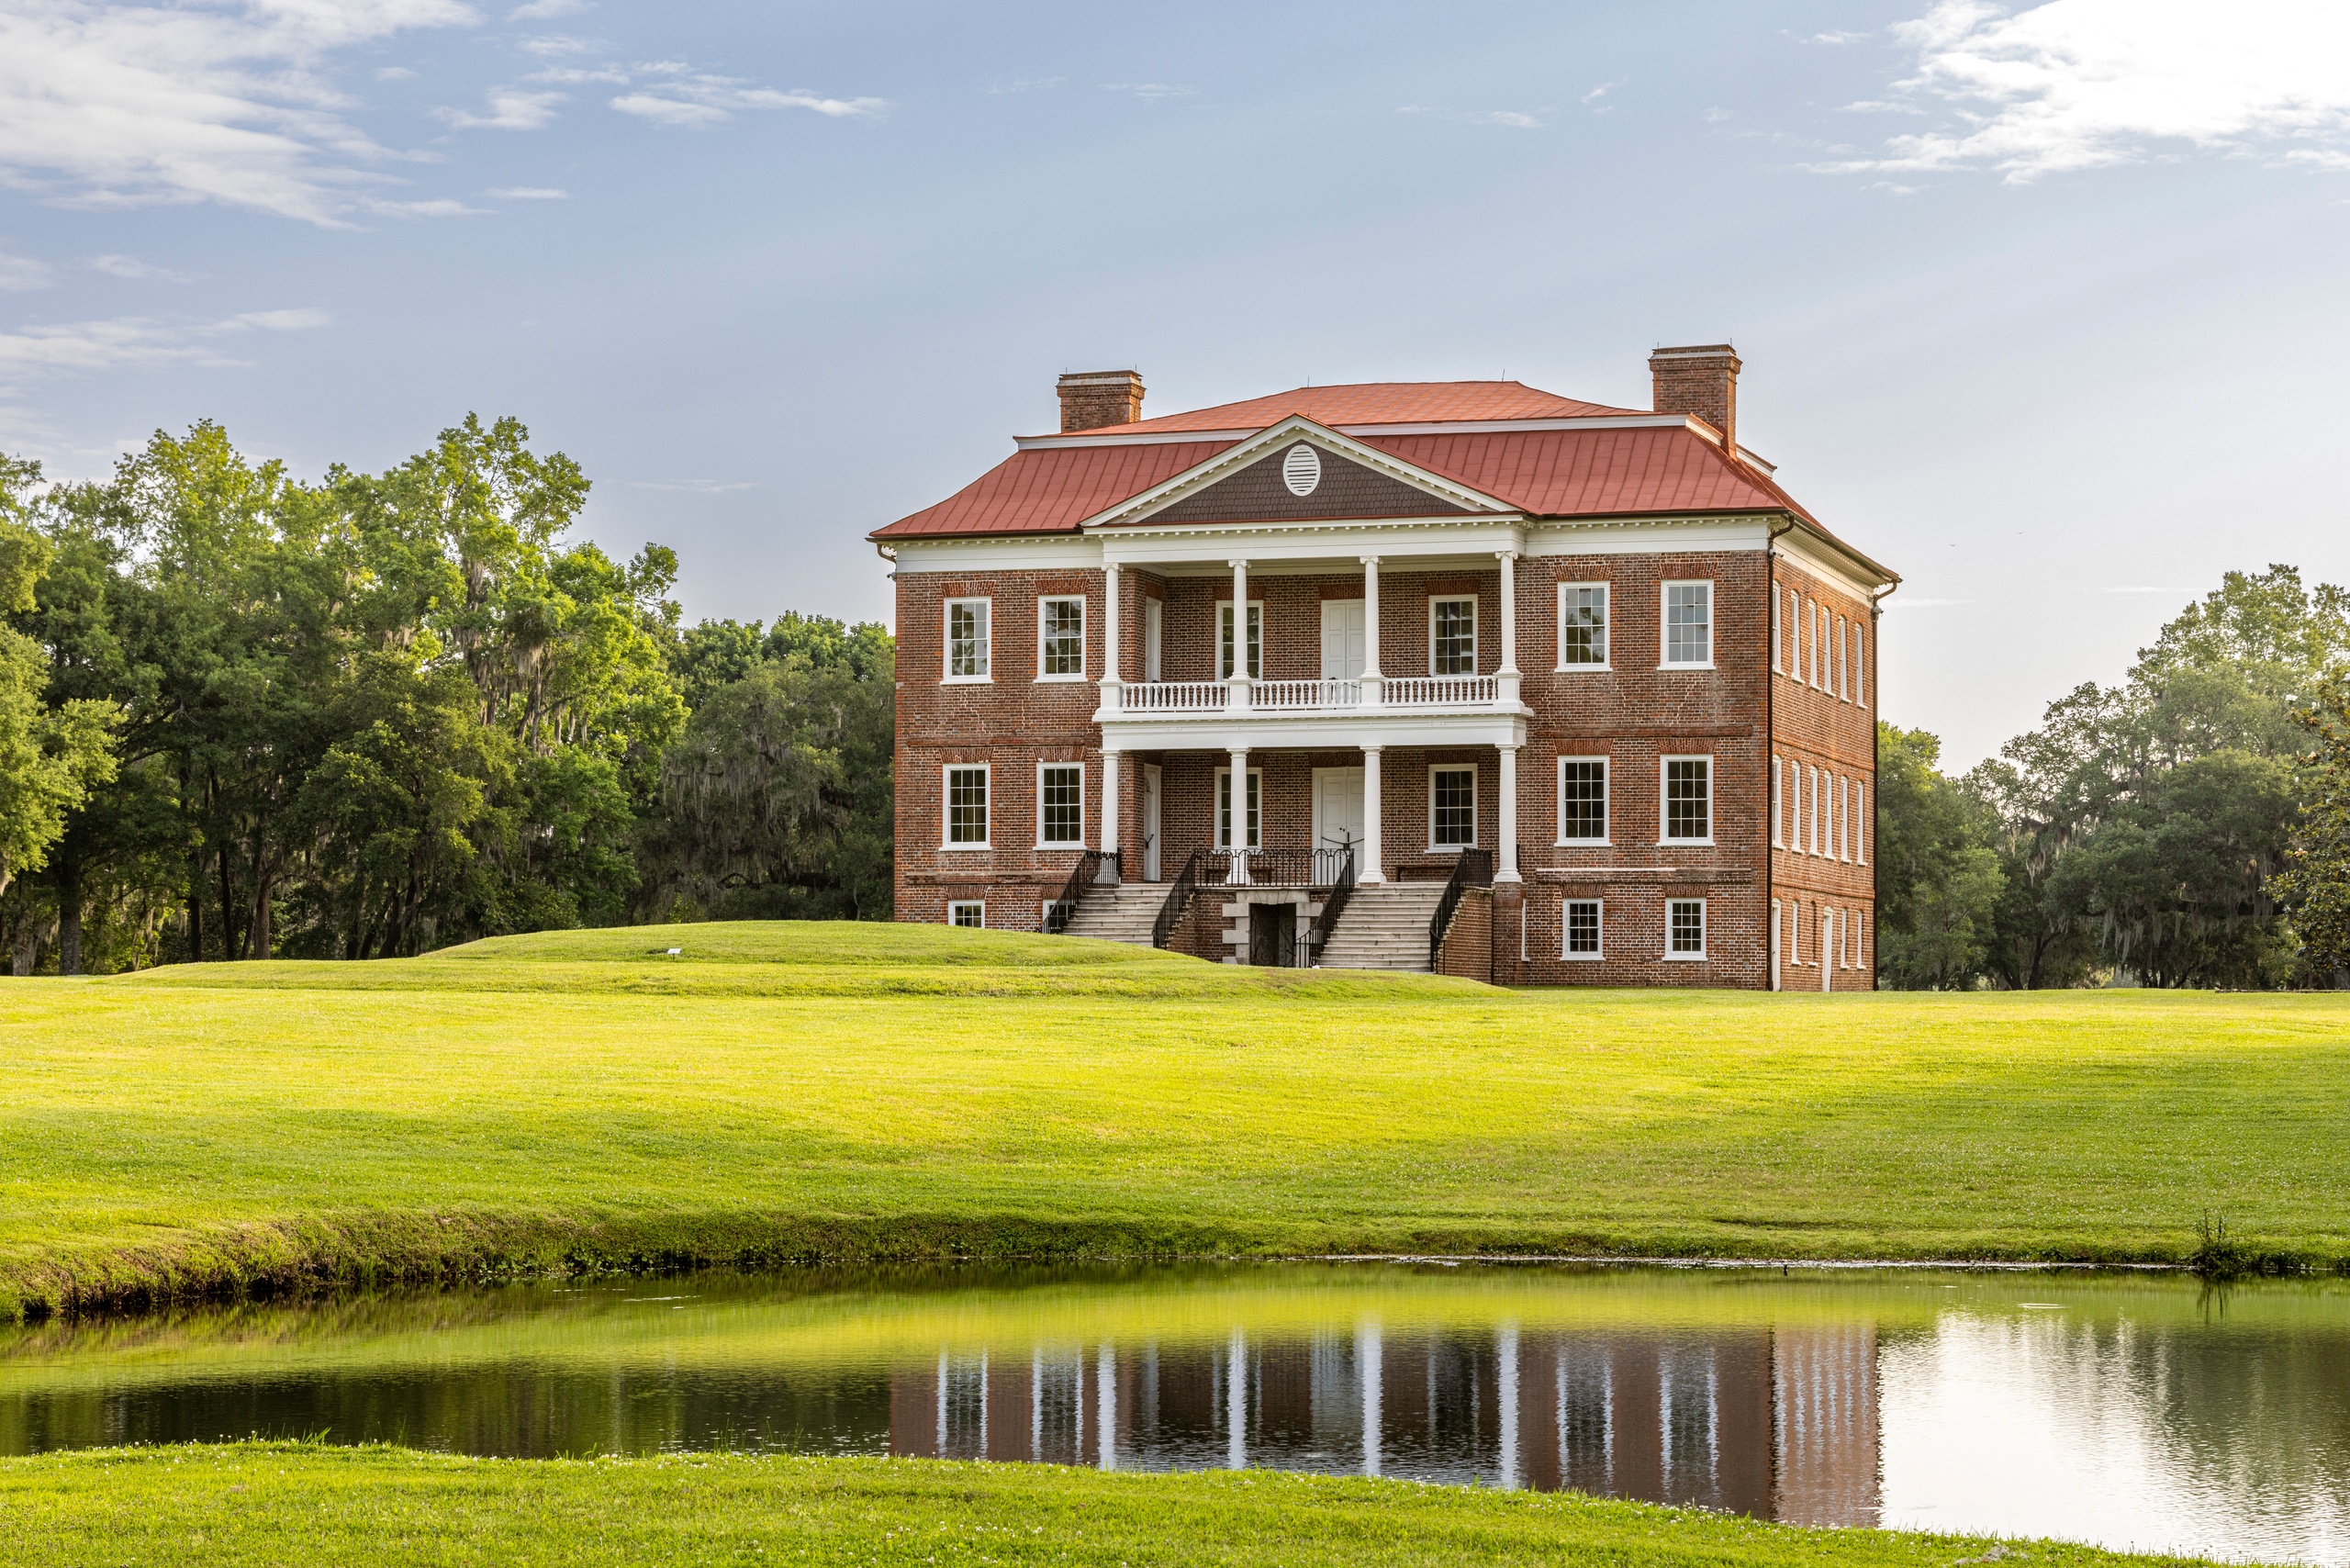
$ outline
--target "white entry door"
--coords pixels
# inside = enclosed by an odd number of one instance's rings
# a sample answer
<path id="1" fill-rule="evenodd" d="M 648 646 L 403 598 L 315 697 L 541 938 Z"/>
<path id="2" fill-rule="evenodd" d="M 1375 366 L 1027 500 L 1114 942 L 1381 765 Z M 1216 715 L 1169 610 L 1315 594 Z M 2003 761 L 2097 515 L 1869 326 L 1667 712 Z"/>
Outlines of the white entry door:
<path id="1" fill-rule="evenodd" d="M 1360 767 L 1318 767 L 1313 770 L 1313 827 L 1316 850 L 1340 850 L 1349 846 L 1360 846 L 1364 841 L 1364 770 Z"/>
<path id="2" fill-rule="evenodd" d="M 1365 600 L 1356 599 L 1326 599 L 1322 602 L 1322 644 L 1321 677 L 1325 679 L 1351 679 L 1363 674 L 1366 662 Z"/>
<path id="3" fill-rule="evenodd" d="M 1144 793 L 1142 806 L 1144 853 L 1143 880 L 1155 883 L 1161 879 L 1162 773 L 1160 766 L 1146 765 L 1143 769 Z"/>

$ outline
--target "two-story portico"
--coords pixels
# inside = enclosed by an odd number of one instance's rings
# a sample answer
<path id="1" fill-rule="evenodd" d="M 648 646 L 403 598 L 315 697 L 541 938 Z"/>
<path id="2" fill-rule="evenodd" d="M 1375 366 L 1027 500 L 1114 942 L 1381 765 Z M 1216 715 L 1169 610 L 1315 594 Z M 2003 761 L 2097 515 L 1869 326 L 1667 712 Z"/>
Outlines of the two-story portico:
<path id="1" fill-rule="evenodd" d="M 1773 700 L 1791 659 L 1835 656 L 1848 681 L 1809 751 L 1839 763 L 1848 868 L 1860 868 L 1859 802 L 1873 779 L 1862 683 L 1874 654 L 1872 597 L 1895 580 L 1795 508 L 1758 461 L 1677 396 L 1733 424 L 1736 357 L 1716 347 L 1656 356 L 1660 412 L 1605 409 L 1503 382 L 1315 388 L 1157 420 L 1140 420 L 1141 383 L 1128 373 L 1063 378 L 1064 430 L 1035 438 L 964 492 L 873 535 L 895 564 L 900 602 L 899 904 L 901 918 L 1097 932 L 1245 961 L 1441 967 L 1501 979 L 1781 985 L 1809 947 L 1819 984 L 1867 984 L 1869 898 L 1850 872 L 1790 902 L 1789 813 L 1839 809 L 1816 783 L 1791 806 Z M 1780 582 L 1809 584 L 1783 608 Z"/>

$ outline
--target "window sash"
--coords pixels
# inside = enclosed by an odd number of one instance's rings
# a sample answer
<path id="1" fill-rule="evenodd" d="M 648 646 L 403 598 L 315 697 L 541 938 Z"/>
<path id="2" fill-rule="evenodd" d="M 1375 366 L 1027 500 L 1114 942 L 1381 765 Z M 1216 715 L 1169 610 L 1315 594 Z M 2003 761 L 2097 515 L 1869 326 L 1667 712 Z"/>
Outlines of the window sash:
<path id="1" fill-rule="evenodd" d="M 1561 666 L 1606 666 L 1608 662 L 1608 587 L 1605 584 L 1567 584 L 1561 588 L 1559 660 Z"/>
<path id="2" fill-rule="evenodd" d="M 1439 849 L 1473 847 L 1476 840 L 1476 773 L 1474 767 L 1439 767 L 1430 770 L 1431 846 Z"/>
<path id="3" fill-rule="evenodd" d="M 1082 677 L 1084 673 L 1084 600 L 1080 598 L 1049 598 L 1040 601 L 1040 675 L 1051 677 Z"/>
<path id="4" fill-rule="evenodd" d="M 1678 957 L 1702 957 L 1705 952 L 1706 905 L 1703 900 L 1668 900 L 1668 954 Z"/>
<path id="5" fill-rule="evenodd" d="M 1711 583 L 1666 584 L 1665 588 L 1665 665 L 1678 666 L 1711 665 Z"/>
<path id="6" fill-rule="evenodd" d="M 1476 630 L 1476 599 L 1472 597 L 1450 597 L 1431 599 L 1431 675 L 1475 675 L 1477 667 Z"/>
<path id="7" fill-rule="evenodd" d="M 1039 801 L 1039 844 L 1057 846 L 1081 846 L 1083 841 L 1083 770 L 1080 765 L 1047 765 L 1040 770 Z"/>
<path id="8" fill-rule="evenodd" d="M 1603 952 L 1604 912 L 1602 901 L 1570 901 L 1564 902 L 1562 952 L 1569 957 L 1599 957 Z"/>
<path id="9" fill-rule="evenodd" d="M 1251 600 L 1248 606 L 1247 627 L 1248 678 L 1262 679 L 1262 602 Z M 1234 675 L 1233 619 L 1231 601 L 1219 602 L 1219 678 L 1230 679 Z"/>
<path id="10" fill-rule="evenodd" d="M 1558 838 L 1562 843 L 1605 843 L 1607 839 L 1607 761 L 1603 758 L 1561 758 L 1560 768 Z"/>
<path id="11" fill-rule="evenodd" d="M 984 678 L 990 676 L 990 602 L 985 600 L 948 600 L 946 609 L 947 675 L 949 678 Z"/>
<path id="12" fill-rule="evenodd" d="M 949 925 L 967 928 L 985 928 L 985 901 L 949 901 L 947 913 Z"/>
<path id="13" fill-rule="evenodd" d="M 1670 843 L 1710 840 L 1710 758 L 1665 758 L 1664 768 L 1664 838 Z"/>
<path id="14" fill-rule="evenodd" d="M 948 844 L 984 845 L 989 842 L 988 801 L 989 771 L 983 767 L 949 767 L 946 778 Z"/>

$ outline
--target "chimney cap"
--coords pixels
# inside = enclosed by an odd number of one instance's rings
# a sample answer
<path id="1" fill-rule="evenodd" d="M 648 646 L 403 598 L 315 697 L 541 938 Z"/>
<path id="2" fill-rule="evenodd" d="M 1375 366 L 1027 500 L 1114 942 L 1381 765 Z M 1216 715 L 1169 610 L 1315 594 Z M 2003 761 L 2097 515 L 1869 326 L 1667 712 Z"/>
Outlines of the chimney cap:
<path id="1" fill-rule="evenodd" d="M 1057 382 L 1057 394 L 1061 406 L 1061 430 L 1065 433 L 1136 422 L 1140 419 L 1145 389 L 1138 371 L 1131 369 L 1060 374 Z"/>
<path id="2" fill-rule="evenodd" d="M 1733 345 L 1729 343 L 1672 346 L 1661 346 L 1652 351 L 1651 357 L 1651 361 L 1662 358 L 1701 358 L 1728 357 L 1735 360 L 1738 356 Z"/>

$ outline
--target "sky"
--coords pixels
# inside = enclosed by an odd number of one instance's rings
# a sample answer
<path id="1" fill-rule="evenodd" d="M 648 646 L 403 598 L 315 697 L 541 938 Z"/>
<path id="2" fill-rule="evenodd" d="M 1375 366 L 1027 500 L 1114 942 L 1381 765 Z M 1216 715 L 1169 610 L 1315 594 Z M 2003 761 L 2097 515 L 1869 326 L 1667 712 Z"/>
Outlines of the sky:
<path id="1" fill-rule="evenodd" d="M 1659 344 L 1733 341 L 1743 359 L 1740 435 L 1826 525 L 1903 576 L 1883 623 L 1882 712 L 1942 735 L 1953 767 L 1986 756 L 2077 683 L 2117 680 L 2163 622 L 2231 571 L 2291 562 L 2313 580 L 2348 579 L 2339 393 L 2350 339 L 2350 6 L 2265 0 L 1714 4 L 856 5 L 426 0 L 0 0 L 0 443 L 65 478 L 98 476 L 153 431 L 215 419 L 243 449 L 304 475 L 393 465 L 469 412 L 515 415 L 596 481 L 581 531 L 619 555 L 655 540 L 679 551 L 687 616 L 767 619 L 785 610 L 888 620 L 890 588 L 866 532 L 953 492 L 1056 420 L 1058 373 L 1137 367 L 1158 414 L 1322 382 L 1507 377 L 1583 399 L 1646 408 L 1646 353 Z"/>

